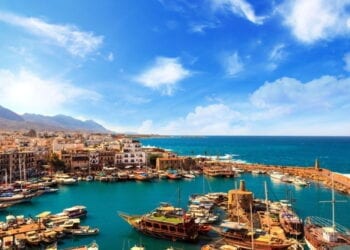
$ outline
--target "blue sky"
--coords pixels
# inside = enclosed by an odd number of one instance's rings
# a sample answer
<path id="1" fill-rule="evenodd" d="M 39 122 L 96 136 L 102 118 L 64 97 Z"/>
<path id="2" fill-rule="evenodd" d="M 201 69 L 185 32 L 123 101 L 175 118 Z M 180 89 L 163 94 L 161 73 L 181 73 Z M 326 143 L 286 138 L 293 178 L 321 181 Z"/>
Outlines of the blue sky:
<path id="1" fill-rule="evenodd" d="M 80 119 L 92 119 L 117 132 L 131 132 L 182 135 L 350 135 L 350 0 L 285 0 L 281 1 L 249 0 L 205 0 L 199 1 L 171 0 L 110 0 L 98 1 L 74 0 L 32 1 L 2 0 L 0 6 L 0 104 L 18 113 L 33 113 L 49 115 L 62 114 L 70 115 Z"/>

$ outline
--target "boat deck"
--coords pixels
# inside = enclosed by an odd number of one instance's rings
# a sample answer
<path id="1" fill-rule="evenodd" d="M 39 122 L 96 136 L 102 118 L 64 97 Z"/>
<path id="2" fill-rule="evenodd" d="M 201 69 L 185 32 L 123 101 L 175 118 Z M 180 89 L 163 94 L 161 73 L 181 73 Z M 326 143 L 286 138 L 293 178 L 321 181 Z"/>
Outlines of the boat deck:
<path id="1" fill-rule="evenodd" d="M 168 217 L 161 215 L 162 216 L 148 215 L 150 216 L 146 216 L 146 218 L 151 220 L 160 222 L 164 223 L 175 224 L 179 224 L 184 222 L 182 217 Z"/>

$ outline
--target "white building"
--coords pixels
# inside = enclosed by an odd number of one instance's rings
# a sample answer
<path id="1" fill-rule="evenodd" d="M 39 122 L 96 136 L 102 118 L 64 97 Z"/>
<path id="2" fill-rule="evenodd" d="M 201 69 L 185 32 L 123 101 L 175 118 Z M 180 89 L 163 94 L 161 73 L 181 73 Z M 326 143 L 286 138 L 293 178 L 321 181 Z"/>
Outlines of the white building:
<path id="1" fill-rule="evenodd" d="M 139 141 L 128 138 L 122 138 L 121 141 L 122 146 L 122 150 L 121 152 L 116 154 L 115 157 L 115 164 L 118 165 L 125 165 L 142 166 L 146 164 L 146 153 L 142 151 L 141 147 L 141 143 Z"/>

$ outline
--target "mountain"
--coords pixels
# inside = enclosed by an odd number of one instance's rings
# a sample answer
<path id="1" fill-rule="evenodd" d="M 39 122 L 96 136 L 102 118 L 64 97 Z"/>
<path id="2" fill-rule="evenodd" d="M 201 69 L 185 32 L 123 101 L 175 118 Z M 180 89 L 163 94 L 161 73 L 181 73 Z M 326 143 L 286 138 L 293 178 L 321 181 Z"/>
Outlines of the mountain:
<path id="1" fill-rule="evenodd" d="M 96 132 L 105 133 L 109 133 L 112 132 L 108 130 L 101 125 L 92 120 L 82 121 L 69 116 L 63 115 L 49 116 L 34 114 L 29 114 L 27 113 L 21 116 L 10 110 L 1 106 L 0 107 L 0 129 L 11 130 L 27 130 L 32 128 L 36 130 L 49 130 L 53 131 L 57 130 L 80 131 Z"/>
<path id="2" fill-rule="evenodd" d="M 0 105 L 0 118 L 13 121 L 24 121 L 24 120 L 21 116 L 10 110 Z"/>
<path id="3" fill-rule="evenodd" d="M 29 114 L 27 113 L 22 116 L 26 121 L 37 123 L 48 124 L 46 125 L 64 128 L 70 130 L 82 130 L 87 131 L 102 132 L 107 133 L 105 132 L 110 132 L 101 125 L 97 123 L 92 120 L 82 121 L 69 116 L 64 115 L 48 116 L 33 114 Z"/>

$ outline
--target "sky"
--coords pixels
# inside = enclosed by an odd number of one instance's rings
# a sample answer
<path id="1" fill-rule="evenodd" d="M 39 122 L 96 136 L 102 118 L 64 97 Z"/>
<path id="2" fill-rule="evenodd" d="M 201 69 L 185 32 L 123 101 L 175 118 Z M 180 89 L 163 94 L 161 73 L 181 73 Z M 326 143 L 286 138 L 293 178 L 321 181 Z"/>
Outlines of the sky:
<path id="1" fill-rule="evenodd" d="M 172 135 L 350 135 L 350 0 L 192 0 L 106 0 L 102 1 L 84 0 L 26 0 L 1 0 L 0 5 L 0 105 L 20 114 L 31 113 L 46 115 L 66 114 L 82 120 L 92 119 L 116 132 L 150 133 Z"/>

